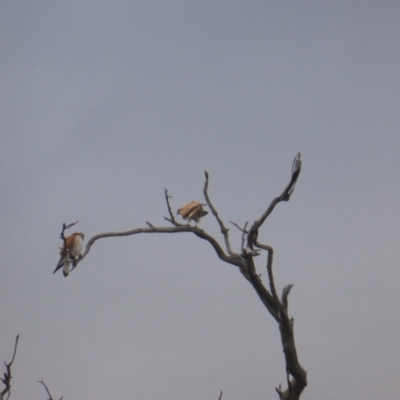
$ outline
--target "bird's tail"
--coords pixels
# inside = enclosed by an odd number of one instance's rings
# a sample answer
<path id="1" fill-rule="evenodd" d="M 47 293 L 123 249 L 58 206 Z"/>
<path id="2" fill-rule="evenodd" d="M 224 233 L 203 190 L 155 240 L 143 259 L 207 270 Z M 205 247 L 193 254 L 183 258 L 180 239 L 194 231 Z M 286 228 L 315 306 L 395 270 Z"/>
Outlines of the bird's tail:
<path id="1" fill-rule="evenodd" d="M 63 273 L 64 277 L 67 277 L 69 275 L 70 269 L 70 264 L 69 257 L 65 257 L 64 259 L 63 268 Z"/>
<path id="2" fill-rule="evenodd" d="M 61 257 L 54 271 L 53 270 L 53 274 L 57 272 L 57 271 L 63 267 L 64 263 L 64 256 L 61 256 Z"/>

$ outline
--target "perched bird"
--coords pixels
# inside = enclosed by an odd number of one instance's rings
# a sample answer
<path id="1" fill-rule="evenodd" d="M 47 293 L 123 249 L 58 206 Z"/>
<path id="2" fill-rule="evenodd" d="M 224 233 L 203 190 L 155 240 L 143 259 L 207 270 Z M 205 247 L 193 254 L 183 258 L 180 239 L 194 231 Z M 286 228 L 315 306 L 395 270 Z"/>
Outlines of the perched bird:
<path id="1" fill-rule="evenodd" d="M 190 220 L 194 220 L 196 223 L 196 227 L 198 222 L 199 222 L 201 218 L 208 214 L 208 211 L 203 210 L 203 206 L 207 205 L 206 204 L 202 204 L 195 201 L 192 201 L 180 209 L 178 209 L 177 214 L 181 215 L 183 219 L 188 220 L 188 224 L 190 224 Z"/>
<path id="2" fill-rule="evenodd" d="M 58 263 L 56 268 L 53 273 L 57 272 L 61 268 L 63 267 L 63 272 L 64 278 L 68 276 L 70 269 L 70 261 L 72 261 L 74 267 L 76 264 L 76 258 L 80 255 L 83 248 L 83 244 L 84 234 L 82 233 L 74 233 L 67 237 L 65 242 L 63 246 L 60 251 L 60 255 L 61 257 Z"/>

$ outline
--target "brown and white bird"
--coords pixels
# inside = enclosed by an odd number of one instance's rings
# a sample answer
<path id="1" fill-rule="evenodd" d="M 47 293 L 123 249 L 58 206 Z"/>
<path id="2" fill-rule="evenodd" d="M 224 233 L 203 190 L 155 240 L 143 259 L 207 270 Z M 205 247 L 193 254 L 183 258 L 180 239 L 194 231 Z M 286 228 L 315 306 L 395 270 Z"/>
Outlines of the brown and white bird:
<path id="1" fill-rule="evenodd" d="M 83 244 L 84 234 L 79 232 L 78 233 L 74 233 L 66 238 L 63 246 L 60 251 L 60 255 L 61 257 L 58 263 L 56 268 L 53 273 L 57 272 L 57 271 L 63 267 L 63 272 L 64 278 L 68 276 L 70 269 L 70 261 L 72 261 L 74 268 L 76 264 L 76 259 L 81 253 L 83 248 Z"/>
<path id="2" fill-rule="evenodd" d="M 199 222 L 201 218 L 208 214 L 208 211 L 203 210 L 203 206 L 206 206 L 206 204 L 202 204 L 195 201 L 192 201 L 185 206 L 178 209 L 177 214 L 181 215 L 183 219 L 188 220 L 188 224 L 190 224 L 190 220 L 194 220 L 196 223 L 196 227 L 198 222 Z"/>

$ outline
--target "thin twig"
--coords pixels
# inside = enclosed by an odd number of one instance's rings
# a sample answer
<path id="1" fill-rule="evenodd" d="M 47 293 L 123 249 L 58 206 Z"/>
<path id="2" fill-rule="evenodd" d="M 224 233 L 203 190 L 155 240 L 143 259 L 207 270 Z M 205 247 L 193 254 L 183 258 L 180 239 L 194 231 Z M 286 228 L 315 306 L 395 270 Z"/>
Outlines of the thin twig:
<path id="1" fill-rule="evenodd" d="M 80 221 L 76 221 L 76 222 L 66 225 L 66 223 L 63 223 L 63 225 L 62 230 L 60 234 L 60 237 L 65 243 L 66 239 L 64 233 L 66 229 L 68 229 L 77 224 Z"/>
<path id="2" fill-rule="evenodd" d="M 41 380 L 36 382 L 43 384 L 42 385 L 44 386 L 49 397 L 49 399 L 47 400 L 53 400 L 52 395 L 51 395 L 49 390 L 47 386 L 43 380 L 43 379 Z M 61 400 L 63 399 L 63 395 L 60 399 Z"/>
<path id="3" fill-rule="evenodd" d="M 10 396 L 11 392 L 11 380 L 12 378 L 11 367 L 14 361 L 16 354 L 18 343 L 19 337 L 19 333 L 16 337 L 13 355 L 11 361 L 8 363 L 4 363 L 6 368 L 6 372 L 3 374 L 3 378 L 0 378 L 0 379 L 5 386 L 5 387 L 0 393 L 0 400 L 3 400 L 4 395 L 8 393 L 7 400 Z"/>
<path id="4" fill-rule="evenodd" d="M 169 198 L 172 198 L 172 196 L 168 195 L 168 191 L 165 187 L 164 190 L 165 194 L 165 198 L 167 205 L 168 210 L 170 217 L 170 219 L 166 217 L 163 218 L 170 222 L 174 225 L 177 226 L 181 226 L 181 224 L 176 221 L 170 205 Z"/>
<path id="5" fill-rule="evenodd" d="M 249 231 L 245 230 L 242 228 L 236 223 L 232 221 L 229 222 L 232 224 L 242 232 L 246 233 L 247 234 L 248 232 Z"/>
<path id="6" fill-rule="evenodd" d="M 52 400 L 52 395 L 51 395 L 47 386 L 44 382 L 43 379 L 39 381 L 36 382 L 43 384 L 42 385 L 44 386 L 47 393 L 49 397 L 49 400 Z"/>
<path id="7" fill-rule="evenodd" d="M 221 389 L 221 392 L 218 400 L 221 400 L 222 398 L 223 391 Z"/>

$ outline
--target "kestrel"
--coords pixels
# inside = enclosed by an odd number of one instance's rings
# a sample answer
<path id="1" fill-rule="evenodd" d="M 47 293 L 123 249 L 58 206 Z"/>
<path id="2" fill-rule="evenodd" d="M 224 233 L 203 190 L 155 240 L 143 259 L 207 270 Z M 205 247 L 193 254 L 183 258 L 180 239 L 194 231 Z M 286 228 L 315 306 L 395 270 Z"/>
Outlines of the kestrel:
<path id="1" fill-rule="evenodd" d="M 208 211 L 203 210 L 203 206 L 207 205 L 206 204 L 202 204 L 195 201 L 192 201 L 186 205 L 178 210 L 177 214 L 181 215 L 183 219 L 188 220 L 188 224 L 190 224 L 190 220 L 194 220 L 196 223 L 196 227 L 198 222 L 199 222 L 201 218 L 208 214 Z"/>
<path id="2" fill-rule="evenodd" d="M 72 261 L 74 268 L 76 265 L 76 259 L 81 253 L 83 248 L 83 244 L 84 234 L 82 233 L 74 233 L 67 237 L 65 242 L 63 246 L 60 251 L 60 255 L 61 257 L 58 263 L 56 268 L 53 273 L 57 272 L 61 268 L 63 267 L 63 272 L 64 278 L 68 276 L 70 269 L 70 261 Z"/>

